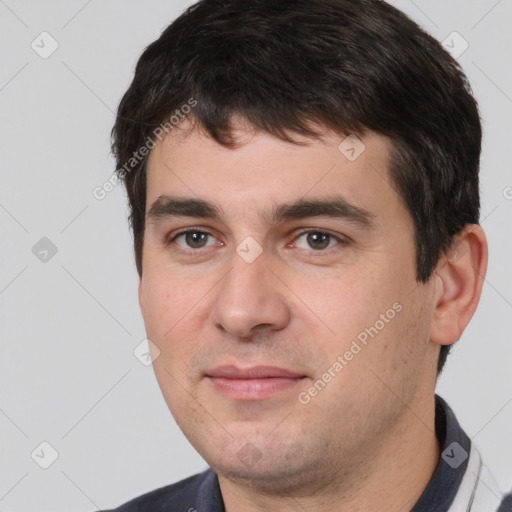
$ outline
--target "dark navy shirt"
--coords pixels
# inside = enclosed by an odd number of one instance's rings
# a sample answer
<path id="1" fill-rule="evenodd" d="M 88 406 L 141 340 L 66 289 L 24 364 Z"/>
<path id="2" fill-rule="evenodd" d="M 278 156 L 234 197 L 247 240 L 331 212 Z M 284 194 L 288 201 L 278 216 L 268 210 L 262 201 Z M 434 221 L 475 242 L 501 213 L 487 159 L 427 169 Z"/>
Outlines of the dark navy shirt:
<path id="1" fill-rule="evenodd" d="M 482 463 L 479 453 L 460 426 L 453 412 L 443 399 L 436 395 L 436 406 L 435 427 L 441 450 L 441 456 L 430 482 L 410 512 L 512 512 L 512 494 L 503 496 L 487 468 Z M 210 468 L 204 472 L 185 479 L 177 483 L 157 489 L 134 499 L 115 509 L 107 512 L 225 512 L 217 475 Z"/>

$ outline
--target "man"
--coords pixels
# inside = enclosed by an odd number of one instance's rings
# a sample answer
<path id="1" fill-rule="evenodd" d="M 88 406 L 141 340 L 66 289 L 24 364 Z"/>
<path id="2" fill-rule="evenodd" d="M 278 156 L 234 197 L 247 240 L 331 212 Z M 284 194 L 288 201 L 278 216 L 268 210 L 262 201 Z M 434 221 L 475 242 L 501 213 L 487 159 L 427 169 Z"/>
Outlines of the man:
<path id="1" fill-rule="evenodd" d="M 132 500 L 116 511 L 258 512 L 263 511 L 512 511 L 512 496 L 504 497 L 447 404 L 435 394 L 435 385 L 451 345 L 459 339 L 478 305 L 487 264 L 487 242 L 479 221 L 478 177 L 481 135 L 478 109 L 462 70 L 437 42 L 397 9 L 379 0 L 202 0 L 188 9 L 141 55 L 133 82 L 121 102 L 113 132 L 113 148 L 129 197 L 137 267 L 140 278 L 139 299 L 158 381 L 167 404 L 183 432 L 212 469 Z"/>

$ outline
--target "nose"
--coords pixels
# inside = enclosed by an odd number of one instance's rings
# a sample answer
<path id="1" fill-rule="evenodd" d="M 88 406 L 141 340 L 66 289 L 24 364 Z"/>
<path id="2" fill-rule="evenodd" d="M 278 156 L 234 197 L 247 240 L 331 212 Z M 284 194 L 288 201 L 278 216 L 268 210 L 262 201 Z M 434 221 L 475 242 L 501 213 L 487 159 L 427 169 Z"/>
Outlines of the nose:
<path id="1" fill-rule="evenodd" d="M 283 329 L 290 322 L 290 309 L 286 296 L 287 289 L 277 276 L 277 272 L 270 268 L 269 261 L 264 251 L 260 256 L 250 263 L 244 260 L 238 253 L 234 251 L 230 270 L 216 288 L 217 292 L 211 313 L 211 320 L 217 328 L 234 337 L 248 339 L 260 331 Z"/>

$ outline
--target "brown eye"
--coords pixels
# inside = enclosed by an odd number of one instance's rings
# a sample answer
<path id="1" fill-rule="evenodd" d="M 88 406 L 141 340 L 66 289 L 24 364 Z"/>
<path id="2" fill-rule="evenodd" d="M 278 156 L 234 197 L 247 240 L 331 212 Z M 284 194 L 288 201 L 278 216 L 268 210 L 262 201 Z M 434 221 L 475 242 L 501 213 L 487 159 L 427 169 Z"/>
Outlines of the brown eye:
<path id="1" fill-rule="evenodd" d="M 190 232 L 185 235 L 185 240 L 188 245 L 193 248 L 203 247 L 208 235 L 204 233 L 196 232 Z"/>
<path id="2" fill-rule="evenodd" d="M 189 231 L 181 232 L 174 237 L 172 241 L 175 242 L 179 246 L 185 249 L 200 249 L 206 247 L 215 243 L 215 239 L 208 233 L 196 230 L 191 230 Z M 212 243 L 208 243 L 209 236 L 212 240 Z M 177 240 L 182 240 L 185 241 L 181 243 Z"/>
<path id="3" fill-rule="evenodd" d="M 304 233 L 303 233 L 297 238 L 295 243 L 299 248 L 317 251 L 322 251 L 344 242 L 333 235 L 325 232 L 319 231 L 309 231 Z M 300 240 L 305 238 L 305 243 Z"/>
<path id="4" fill-rule="evenodd" d="M 313 232 L 307 234 L 307 241 L 310 246 L 316 250 L 321 249 L 326 249 L 329 245 L 330 239 L 330 235 L 323 233 L 317 233 Z"/>

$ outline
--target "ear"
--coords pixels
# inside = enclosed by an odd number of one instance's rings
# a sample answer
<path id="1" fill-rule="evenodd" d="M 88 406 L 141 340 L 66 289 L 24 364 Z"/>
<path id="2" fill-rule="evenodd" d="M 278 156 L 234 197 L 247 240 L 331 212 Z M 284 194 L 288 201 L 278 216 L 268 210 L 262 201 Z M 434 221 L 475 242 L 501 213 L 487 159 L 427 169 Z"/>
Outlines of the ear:
<path id="1" fill-rule="evenodd" d="M 142 277 L 141 276 L 139 280 L 138 291 L 138 296 L 139 304 L 142 314 L 143 318 L 145 315 L 145 299 L 143 285 Z"/>
<path id="2" fill-rule="evenodd" d="M 457 341 L 468 324 L 478 304 L 480 298 L 488 261 L 488 248 L 485 233 L 479 225 L 473 224 L 467 224 L 463 230 L 456 236 L 447 254 L 441 257 L 434 272 L 435 284 L 435 300 L 430 335 L 431 341 L 439 345 L 448 345 Z"/>

